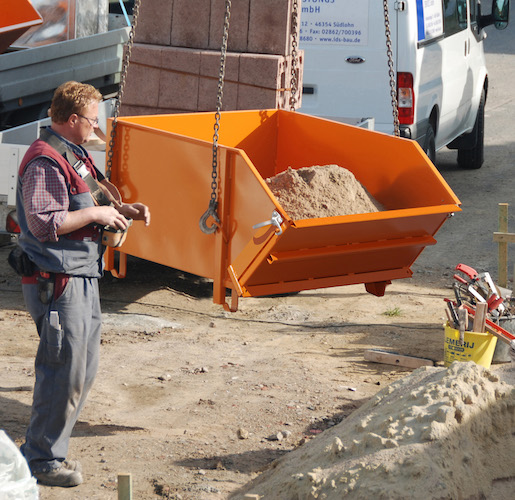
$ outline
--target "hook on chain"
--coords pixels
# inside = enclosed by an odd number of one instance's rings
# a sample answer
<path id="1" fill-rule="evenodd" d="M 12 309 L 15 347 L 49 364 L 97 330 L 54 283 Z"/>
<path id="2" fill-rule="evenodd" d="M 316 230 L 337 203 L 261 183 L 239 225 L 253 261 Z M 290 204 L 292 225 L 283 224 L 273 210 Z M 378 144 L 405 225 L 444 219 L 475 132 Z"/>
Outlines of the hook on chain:
<path id="1" fill-rule="evenodd" d="M 215 232 L 220 225 L 220 220 L 217 213 L 218 201 L 211 199 L 207 210 L 201 217 L 199 221 L 199 226 L 202 232 L 206 234 L 211 234 Z M 209 217 L 213 217 L 214 223 L 210 226 L 207 225 L 207 221 Z"/>
<path id="2" fill-rule="evenodd" d="M 231 10 L 231 0 L 226 0 L 222 42 L 217 97 L 214 129 L 212 153 L 212 166 L 211 197 L 208 208 L 199 221 L 199 226 L 203 233 L 208 234 L 214 233 L 221 224 L 221 222 L 217 214 L 217 209 L 218 205 L 217 198 L 218 156 L 218 145 L 222 104 L 226 59 L 227 55 L 228 39 Z M 215 222 L 210 226 L 207 225 L 207 218 L 212 217 Z"/>

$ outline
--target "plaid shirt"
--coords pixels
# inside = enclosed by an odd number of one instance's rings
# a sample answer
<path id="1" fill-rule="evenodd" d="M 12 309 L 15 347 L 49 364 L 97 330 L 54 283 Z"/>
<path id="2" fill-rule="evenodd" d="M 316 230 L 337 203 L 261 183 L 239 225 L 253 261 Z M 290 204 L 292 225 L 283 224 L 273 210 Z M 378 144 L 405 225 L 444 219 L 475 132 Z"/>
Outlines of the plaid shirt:
<path id="1" fill-rule="evenodd" d="M 27 219 L 28 226 L 32 234 L 40 241 L 58 241 L 57 229 L 63 224 L 68 212 L 69 202 L 68 189 L 64 178 L 58 166 L 50 159 L 40 156 L 28 164 L 24 172 L 22 190 L 24 207 Z"/>

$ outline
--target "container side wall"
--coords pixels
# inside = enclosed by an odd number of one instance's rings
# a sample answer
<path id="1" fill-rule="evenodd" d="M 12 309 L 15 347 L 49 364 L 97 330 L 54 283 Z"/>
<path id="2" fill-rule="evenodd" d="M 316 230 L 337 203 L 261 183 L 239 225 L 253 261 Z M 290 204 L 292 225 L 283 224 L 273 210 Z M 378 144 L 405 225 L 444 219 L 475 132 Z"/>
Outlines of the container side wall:
<path id="1" fill-rule="evenodd" d="M 445 204 L 459 204 L 459 201 L 437 170 L 414 141 L 395 137 L 357 127 L 295 113 L 279 111 L 278 126 L 280 148 L 278 152 L 278 171 L 284 170 L 289 166 L 296 168 L 332 164 L 340 165 L 353 172 L 359 182 L 366 187 L 370 194 L 388 209 L 399 209 L 434 206 Z"/>
<path id="2" fill-rule="evenodd" d="M 128 254 L 212 279 L 215 236 L 203 234 L 199 228 L 199 219 L 208 207 L 210 197 L 211 169 L 211 157 L 212 153 L 210 145 L 202 142 L 186 141 L 182 138 L 148 129 L 137 128 L 120 122 L 117 131 L 118 151 L 122 151 L 121 163 L 113 170 L 112 181 L 118 186 L 125 202 L 139 201 L 148 204 L 152 218 L 151 225 L 145 228 L 141 222 L 135 222 L 130 230 L 122 251 Z"/>
<path id="3" fill-rule="evenodd" d="M 227 267 L 240 254 L 250 241 L 254 241 L 256 230 L 252 229 L 254 225 L 270 220 L 273 210 L 281 211 L 280 206 L 269 191 L 259 173 L 244 153 L 237 156 L 233 169 L 229 174 L 230 178 L 230 186 L 229 193 L 223 195 L 224 207 L 227 202 L 228 213 L 225 222 L 226 237 L 229 242 L 229 251 L 227 257 Z M 256 249 L 260 247 L 263 242 L 256 241 L 253 245 L 251 260 L 255 257 Z"/>
<path id="4" fill-rule="evenodd" d="M 221 112 L 218 144 L 225 146 L 238 148 L 244 150 L 263 178 L 269 177 L 276 174 L 278 140 L 277 121 L 277 110 L 259 110 L 249 111 Z M 212 144 L 214 131 L 215 119 L 215 113 L 188 113 L 186 114 L 141 116 L 133 117 L 124 117 L 122 120 L 135 124 L 151 127 L 155 129 L 205 141 Z"/>
<path id="5" fill-rule="evenodd" d="M 188 116 L 180 115 L 181 127 L 176 126 L 174 118 L 161 116 L 132 119 L 123 118 L 118 121 L 116 158 L 111 178 L 120 191 L 126 202 L 140 201 L 148 204 L 152 215 L 152 223 L 148 228 L 136 222 L 130 230 L 122 251 L 128 254 L 212 279 L 219 262 L 215 262 L 215 235 L 206 235 L 199 229 L 199 219 L 208 208 L 211 192 L 212 168 L 212 144 L 194 137 L 172 133 L 163 129 L 175 129 L 186 135 L 196 129 L 197 134 L 209 123 L 206 116 L 191 120 Z M 239 254 L 254 234 L 253 225 L 270 219 L 274 209 L 281 210 L 265 183 L 245 152 L 220 145 L 218 157 L 218 214 L 222 220 L 228 262 L 220 264 L 226 269 L 233 257 Z M 245 125 L 238 129 L 237 124 L 247 122 L 226 120 L 225 135 L 235 141 L 240 139 Z M 256 142 L 255 156 L 269 156 L 272 148 L 258 148 L 259 140 L 252 138 L 251 143 Z M 273 142 L 276 135 L 275 129 L 267 133 Z M 235 160 L 227 161 L 229 150 Z"/>

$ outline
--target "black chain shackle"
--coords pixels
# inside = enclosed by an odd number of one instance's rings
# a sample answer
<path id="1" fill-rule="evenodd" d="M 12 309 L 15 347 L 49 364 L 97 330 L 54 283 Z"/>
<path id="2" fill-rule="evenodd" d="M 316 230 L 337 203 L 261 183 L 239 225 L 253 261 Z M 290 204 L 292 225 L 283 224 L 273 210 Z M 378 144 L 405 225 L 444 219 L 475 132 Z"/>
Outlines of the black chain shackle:
<path id="1" fill-rule="evenodd" d="M 110 136 L 109 147 L 107 155 L 106 170 L 106 178 L 110 181 L 116 135 L 117 123 L 126 82 L 127 75 L 131 56 L 132 49 L 134 42 L 135 30 L 137 25 L 141 0 L 135 0 L 133 8 L 133 16 L 128 39 L 122 63 L 121 75 L 113 113 L 113 121 Z"/>
<path id="2" fill-rule="evenodd" d="M 199 221 L 199 226 L 202 232 L 206 234 L 213 234 L 220 225 L 220 220 L 217 213 L 218 204 L 217 197 L 217 192 L 218 184 L 217 180 L 218 164 L 218 145 L 222 104 L 226 61 L 228 41 L 231 7 L 231 0 L 226 0 L 225 5 L 225 12 L 220 64 L 216 106 L 214 130 L 212 152 L 211 195 L 208 208 Z M 207 225 L 207 220 L 211 217 L 215 222 L 210 226 Z"/>

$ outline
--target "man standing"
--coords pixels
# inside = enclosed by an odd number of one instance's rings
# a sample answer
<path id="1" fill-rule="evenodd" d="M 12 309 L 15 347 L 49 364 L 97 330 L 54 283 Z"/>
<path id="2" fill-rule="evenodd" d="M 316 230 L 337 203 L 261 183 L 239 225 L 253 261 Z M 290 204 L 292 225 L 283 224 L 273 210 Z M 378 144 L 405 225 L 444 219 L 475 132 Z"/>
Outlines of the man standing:
<path id="1" fill-rule="evenodd" d="M 150 223 L 149 208 L 141 203 L 123 204 L 116 190 L 96 169 L 86 150 L 82 146 L 98 126 L 98 106 L 103 97 L 93 86 L 75 82 L 66 82 L 55 91 L 50 110 L 52 122 L 50 128 L 42 129 L 40 138 L 31 145 L 20 166 L 17 190 L 17 209 L 21 231 L 19 241 L 25 268 L 22 287 L 27 308 L 36 324 L 40 340 L 35 363 L 36 374 L 31 419 L 21 450 L 39 483 L 52 486 L 70 487 L 83 483 L 80 462 L 66 459 L 71 434 L 97 372 L 100 341 L 101 319 L 98 280 L 102 274 L 102 229 L 106 226 L 119 230 L 127 230 L 130 218 Z M 100 195 L 93 197 L 93 191 L 99 191 Z"/>

